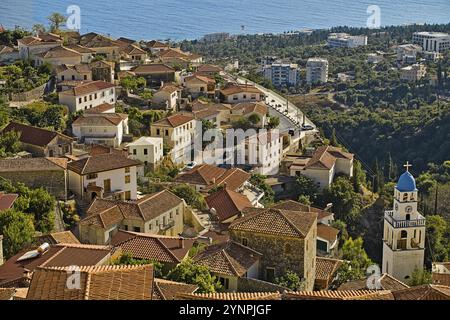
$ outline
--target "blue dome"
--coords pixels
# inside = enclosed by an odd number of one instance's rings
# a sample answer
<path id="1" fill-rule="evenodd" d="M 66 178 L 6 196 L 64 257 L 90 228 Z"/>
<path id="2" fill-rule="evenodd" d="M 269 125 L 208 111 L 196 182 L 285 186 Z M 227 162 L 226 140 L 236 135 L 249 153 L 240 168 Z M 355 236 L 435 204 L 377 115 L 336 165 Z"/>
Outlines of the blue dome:
<path id="1" fill-rule="evenodd" d="M 415 180 L 411 173 L 407 171 L 401 175 L 398 181 L 396 188 L 401 192 L 408 192 L 417 191 L 416 184 Z"/>

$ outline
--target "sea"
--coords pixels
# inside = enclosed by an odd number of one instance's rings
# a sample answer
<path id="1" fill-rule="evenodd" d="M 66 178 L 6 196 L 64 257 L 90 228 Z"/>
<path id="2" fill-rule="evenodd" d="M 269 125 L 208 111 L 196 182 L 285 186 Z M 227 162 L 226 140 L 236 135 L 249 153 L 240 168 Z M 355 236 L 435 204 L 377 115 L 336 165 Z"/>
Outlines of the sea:
<path id="1" fill-rule="evenodd" d="M 73 21 L 80 29 L 80 33 L 95 32 L 114 37 L 123 37 L 145 40 L 155 39 L 176 41 L 186 39 L 197 39 L 206 34 L 224 32 L 235 35 L 240 34 L 279 33 L 308 29 L 322 29 L 337 26 L 347 26 L 362 27 L 379 25 L 383 26 L 419 23 L 450 23 L 450 0 L 304 0 L 131 0 L 0 0 L 0 24 L 8 28 L 19 26 L 30 28 L 35 24 L 48 24 L 47 17 L 55 11 L 73 17 L 78 11 L 72 9 L 79 7 L 79 19 Z"/>

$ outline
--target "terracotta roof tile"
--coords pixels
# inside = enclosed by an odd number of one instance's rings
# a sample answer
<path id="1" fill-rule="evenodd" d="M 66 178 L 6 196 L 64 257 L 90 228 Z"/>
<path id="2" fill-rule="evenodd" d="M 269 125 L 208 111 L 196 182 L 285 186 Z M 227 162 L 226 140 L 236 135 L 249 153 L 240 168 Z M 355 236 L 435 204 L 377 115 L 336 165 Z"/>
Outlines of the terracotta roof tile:
<path id="1" fill-rule="evenodd" d="M 121 248 L 122 252 L 131 254 L 135 259 L 142 259 L 155 260 L 164 263 L 180 263 L 187 255 L 190 249 L 196 241 L 195 239 L 185 239 L 181 237 L 169 237 L 132 232 L 120 230 L 113 238 L 112 241 L 115 245 L 117 247 Z"/>
<path id="2" fill-rule="evenodd" d="M 2 192 L 0 192 L 0 212 L 11 208 L 18 197 L 20 195 L 16 194 L 6 194 Z"/>
<path id="3" fill-rule="evenodd" d="M 393 294 L 396 300 L 450 300 L 450 287 L 448 286 L 436 285 L 432 285 L 423 285 L 404 289 L 393 292 Z"/>
<path id="4" fill-rule="evenodd" d="M 20 141 L 23 143 L 39 146 L 43 147 L 49 144 L 54 139 L 58 136 L 65 139 L 72 140 L 72 138 L 57 132 L 44 129 L 23 124 L 15 122 L 10 122 L 3 130 L 2 132 L 16 131 L 20 133 Z"/>
<path id="5" fill-rule="evenodd" d="M 317 227 L 317 237 L 326 240 L 331 244 L 333 244 L 337 239 L 338 235 L 340 231 L 337 229 L 333 227 L 323 224 L 318 224 Z"/>
<path id="6" fill-rule="evenodd" d="M 244 103 L 239 103 L 237 104 L 233 107 L 231 112 L 234 114 L 238 114 L 247 115 L 254 113 L 265 116 L 268 112 L 268 108 L 264 103 L 260 102 L 248 102 Z"/>
<path id="7" fill-rule="evenodd" d="M 326 217 L 333 215 L 333 213 L 328 211 L 313 207 L 302 204 L 296 201 L 290 200 L 286 200 L 288 201 L 283 201 L 278 203 L 273 206 L 273 208 L 286 210 L 295 211 L 309 212 L 313 212 L 318 214 L 318 220 L 320 220 Z"/>
<path id="8" fill-rule="evenodd" d="M 196 256 L 194 258 L 195 263 L 200 265 L 207 266 L 211 272 L 227 276 L 240 277 L 246 274 L 249 269 L 261 258 L 262 254 L 233 241 L 228 241 L 228 242 L 210 246 Z"/>
<path id="9" fill-rule="evenodd" d="M 136 166 L 140 166 L 141 162 L 136 160 L 130 159 L 117 153 L 107 153 L 105 154 L 101 154 L 89 156 L 85 158 L 75 161 L 68 163 L 68 169 L 78 174 L 83 175 L 113 170 L 123 168 Z"/>
<path id="10" fill-rule="evenodd" d="M 251 208 L 248 214 L 244 209 L 244 216 L 232 222 L 229 227 L 229 230 L 235 230 L 286 236 L 304 238 L 315 224 L 317 223 L 317 217 L 311 214 L 298 211 L 291 211 L 275 209 L 263 209 Z"/>
<path id="11" fill-rule="evenodd" d="M 175 300 L 177 295 L 182 294 L 191 294 L 195 292 L 198 288 L 196 285 L 188 284 L 161 279 L 155 278 L 154 283 L 153 291 L 153 295 L 152 300 Z"/>
<path id="12" fill-rule="evenodd" d="M 36 55 L 46 59 L 54 59 L 59 58 L 74 57 L 78 57 L 82 58 L 80 53 L 76 51 L 63 46 L 59 46 L 61 47 L 56 47 L 49 50 L 43 53 Z"/>
<path id="13" fill-rule="evenodd" d="M 332 280 L 333 277 L 335 273 L 342 263 L 343 261 L 341 260 L 329 258 L 320 257 L 316 257 L 316 272 L 315 279 L 318 280 L 323 280 L 328 281 Z"/>
<path id="14" fill-rule="evenodd" d="M 237 293 L 231 292 L 222 292 L 220 293 L 202 293 L 184 294 L 180 294 L 176 297 L 181 300 L 244 300 L 242 301 L 249 300 L 280 300 L 280 294 L 277 292 L 235 292 Z"/>
<path id="15" fill-rule="evenodd" d="M 376 290 L 359 290 L 339 291 L 324 290 L 320 291 L 310 291 L 288 292 L 283 293 L 283 300 L 394 300 L 391 292 L 387 290 L 378 291 Z"/>
<path id="16" fill-rule="evenodd" d="M 80 267 L 80 288 L 67 288 L 67 282 L 72 274 L 71 269 L 65 268 L 37 268 L 34 273 L 27 296 L 27 300 L 149 300 L 152 298 L 153 284 L 153 265 L 144 265 L 140 266 L 111 266 L 89 267 Z"/>
<path id="17" fill-rule="evenodd" d="M 259 94 L 263 94 L 263 92 L 258 89 L 254 86 L 250 85 L 244 85 L 228 84 L 227 86 L 220 90 L 221 94 L 222 94 L 226 96 L 243 92 L 255 93 Z"/>
<path id="18" fill-rule="evenodd" d="M 189 115 L 181 114 L 176 114 L 165 118 L 153 123 L 152 126 L 165 126 L 172 127 L 174 128 L 185 124 L 195 119 L 193 117 Z"/>
<path id="19" fill-rule="evenodd" d="M 60 94 L 67 95 L 76 96 L 80 96 L 89 94 L 102 90 L 110 89 L 111 88 L 115 88 L 115 85 L 111 83 L 103 81 L 94 81 L 90 82 L 87 82 L 68 90 L 60 92 Z"/>
<path id="20" fill-rule="evenodd" d="M 248 207 L 252 207 L 252 205 L 248 198 L 244 195 L 240 193 L 231 190 L 227 188 L 225 188 L 212 194 L 205 198 L 207 204 L 210 209 L 214 208 L 216 213 L 219 218 L 219 221 L 223 221 L 228 219 L 239 214 L 244 208 Z"/>
<path id="21" fill-rule="evenodd" d="M 65 170 L 65 166 L 67 163 L 67 159 L 59 158 L 56 162 L 55 158 L 49 158 L 42 157 L 38 158 L 30 158 L 8 159 L 0 159 L 0 172 L 6 172 L 29 171 L 56 171 Z"/>
<path id="22" fill-rule="evenodd" d="M 63 243 L 72 244 L 80 244 L 80 242 L 79 241 L 71 231 L 64 231 L 60 232 L 55 232 L 45 235 L 37 237 L 37 241 L 40 245 L 41 244 L 46 242 L 50 244 L 65 244 Z"/>
<path id="23" fill-rule="evenodd" d="M 335 163 L 337 158 L 353 159 L 353 154 L 345 152 L 340 148 L 333 147 L 329 146 L 320 146 L 315 152 L 312 158 L 306 163 L 305 169 L 311 168 L 316 169 L 325 169 L 329 170 L 333 167 Z"/>
<path id="24" fill-rule="evenodd" d="M 131 71 L 138 75 L 149 74 L 173 73 L 174 73 L 175 69 L 165 64 L 143 64 L 145 65 L 140 65 L 132 69 Z"/>
<path id="25" fill-rule="evenodd" d="M 114 113 L 100 113 L 98 114 L 91 114 L 84 116 L 79 116 L 71 125 L 80 126 L 118 126 L 125 119 L 122 115 Z"/>

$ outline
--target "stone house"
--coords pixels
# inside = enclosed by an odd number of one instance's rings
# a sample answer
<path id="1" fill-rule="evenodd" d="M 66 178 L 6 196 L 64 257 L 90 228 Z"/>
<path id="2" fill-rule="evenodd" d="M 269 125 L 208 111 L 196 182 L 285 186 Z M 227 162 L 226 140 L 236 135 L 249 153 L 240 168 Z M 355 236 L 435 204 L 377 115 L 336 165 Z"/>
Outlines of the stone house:
<path id="1" fill-rule="evenodd" d="M 95 81 L 103 81 L 111 83 L 114 83 L 115 75 L 115 64 L 114 62 L 106 61 L 98 60 L 100 61 L 96 61 L 89 64 L 92 74 L 92 80 Z"/>
<path id="2" fill-rule="evenodd" d="M 92 50 L 95 52 L 95 56 L 101 56 L 110 61 L 119 61 L 120 57 L 120 44 L 116 41 L 112 39 L 96 33 L 92 32 L 91 33 L 85 34 L 81 36 L 79 44 Z"/>
<path id="3" fill-rule="evenodd" d="M 57 47 L 61 47 L 63 43 L 63 39 L 58 35 L 50 33 L 45 34 L 41 34 L 37 36 L 28 36 L 18 40 L 18 47 L 20 59 L 24 60 L 31 59 L 34 55 L 46 52 L 51 49 Z"/>
<path id="4" fill-rule="evenodd" d="M 3 130 L 4 133 L 12 131 L 16 131 L 20 133 L 20 142 L 22 143 L 22 147 L 27 151 L 38 157 L 61 157 L 67 154 L 71 155 L 72 153 L 74 139 L 61 133 L 27 125 L 15 122 L 10 122 Z"/>
<path id="5" fill-rule="evenodd" d="M 278 277 L 284 276 L 288 270 L 296 273 L 302 279 L 304 290 L 313 290 L 315 277 L 316 261 L 317 215 L 302 212 L 276 209 L 269 209 L 251 208 L 244 211 L 243 217 L 237 219 L 229 225 L 230 239 L 263 254 L 260 261 L 259 279 L 272 282 Z"/>
<path id="6" fill-rule="evenodd" d="M 229 241 L 227 242 L 214 245 L 208 247 L 193 258 L 195 263 L 196 264 L 208 267 L 211 273 L 217 277 L 222 285 L 224 290 L 234 292 L 238 291 L 238 279 L 242 277 L 256 279 L 259 275 L 259 264 L 262 254 L 252 249 L 234 241 Z"/>
<path id="7" fill-rule="evenodd" d="M 181 99 L 181 90 L 177 86 L 170 84 L 166 84 L 156 92 L 153 94 L 152 101 L 152 107 L 157 108 L 157 109 L 161 108 L 164 110 L 178 111 L 177 110 L 178 101 Z"/>
<path id="8" fill-rule="evenodd" d="M 42 187 L 58 199 L 65 200 L 67 199 L 68 182 L 67 171 L 67 159 L 63 158 L 46 158 L 42 157 L 38 158 L 0 159 L 0 177 L 7 179 L 15 183 L 21 182 L 30 188 L 38 188 Z"/>
<path id="9" fill-rule="evenodd" d="M 161 83 L 165 83 L 176 82 L 177 77 L 175 69 L 165 64 L 144 64 L 136 67 L 131 70 L 136 76 L 146 78 L 148 84 L 151 85 L 156 83 L 160 84 Z"/>
<path id="10" fill-rule="evenodd" d="M 194 97 L 197 97 L 203 95 L 214 95 L 215 91 L 215 80 L 211 78 L 205 76 L 199 75 L 194 75 L 184 78 L 184 82 L 183 85 L 188 94 Z"/>
<path id="11" fill-rule="evenodd" d="M 81 64 L 82 60 L 82 55 L 76 51 L 62 46 L 53 48 L 48 51 L 34 55 L 33 57 L 34 65 L 39 66 L 45 63 L 48 63 L 54 67 L 64 64 L 71 65 L 76 65 Z"/>
<path id="12" fill-rule="evenodd" d="M 138 232 L 153 235 L 159 235 L 176 236 L 183 232 L 185 211 L 188 209 L 184 200 L 176 196 L 166 189 L 159 192 L 148 195 L 138 200 L 132 201 L 121 201 L 101 199 L 96 198 L 87 210 L 87 217 L 82 220 L 79 225 L 79 232 L 81 241 L 85 243 L 98 244 L 109 244 L 120 229 L 127 231 Z"/>

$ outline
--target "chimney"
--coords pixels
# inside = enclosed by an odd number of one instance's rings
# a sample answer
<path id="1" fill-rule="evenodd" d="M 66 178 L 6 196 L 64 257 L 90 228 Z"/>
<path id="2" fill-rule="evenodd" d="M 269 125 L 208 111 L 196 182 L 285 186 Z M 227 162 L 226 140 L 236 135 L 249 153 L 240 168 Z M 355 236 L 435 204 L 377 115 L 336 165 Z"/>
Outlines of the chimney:
<path id="1" fill-rule="evenodd" d="M 3 265 L 4 261 L 3 252 L 3 235 L 0 235 L 0 266 Z"/>
<path id="2" fill-rule="evenodd" d="M 179 240 L 179 246 L 180 248 L 184 248 L 184 239 L 180 237 Z"/>

